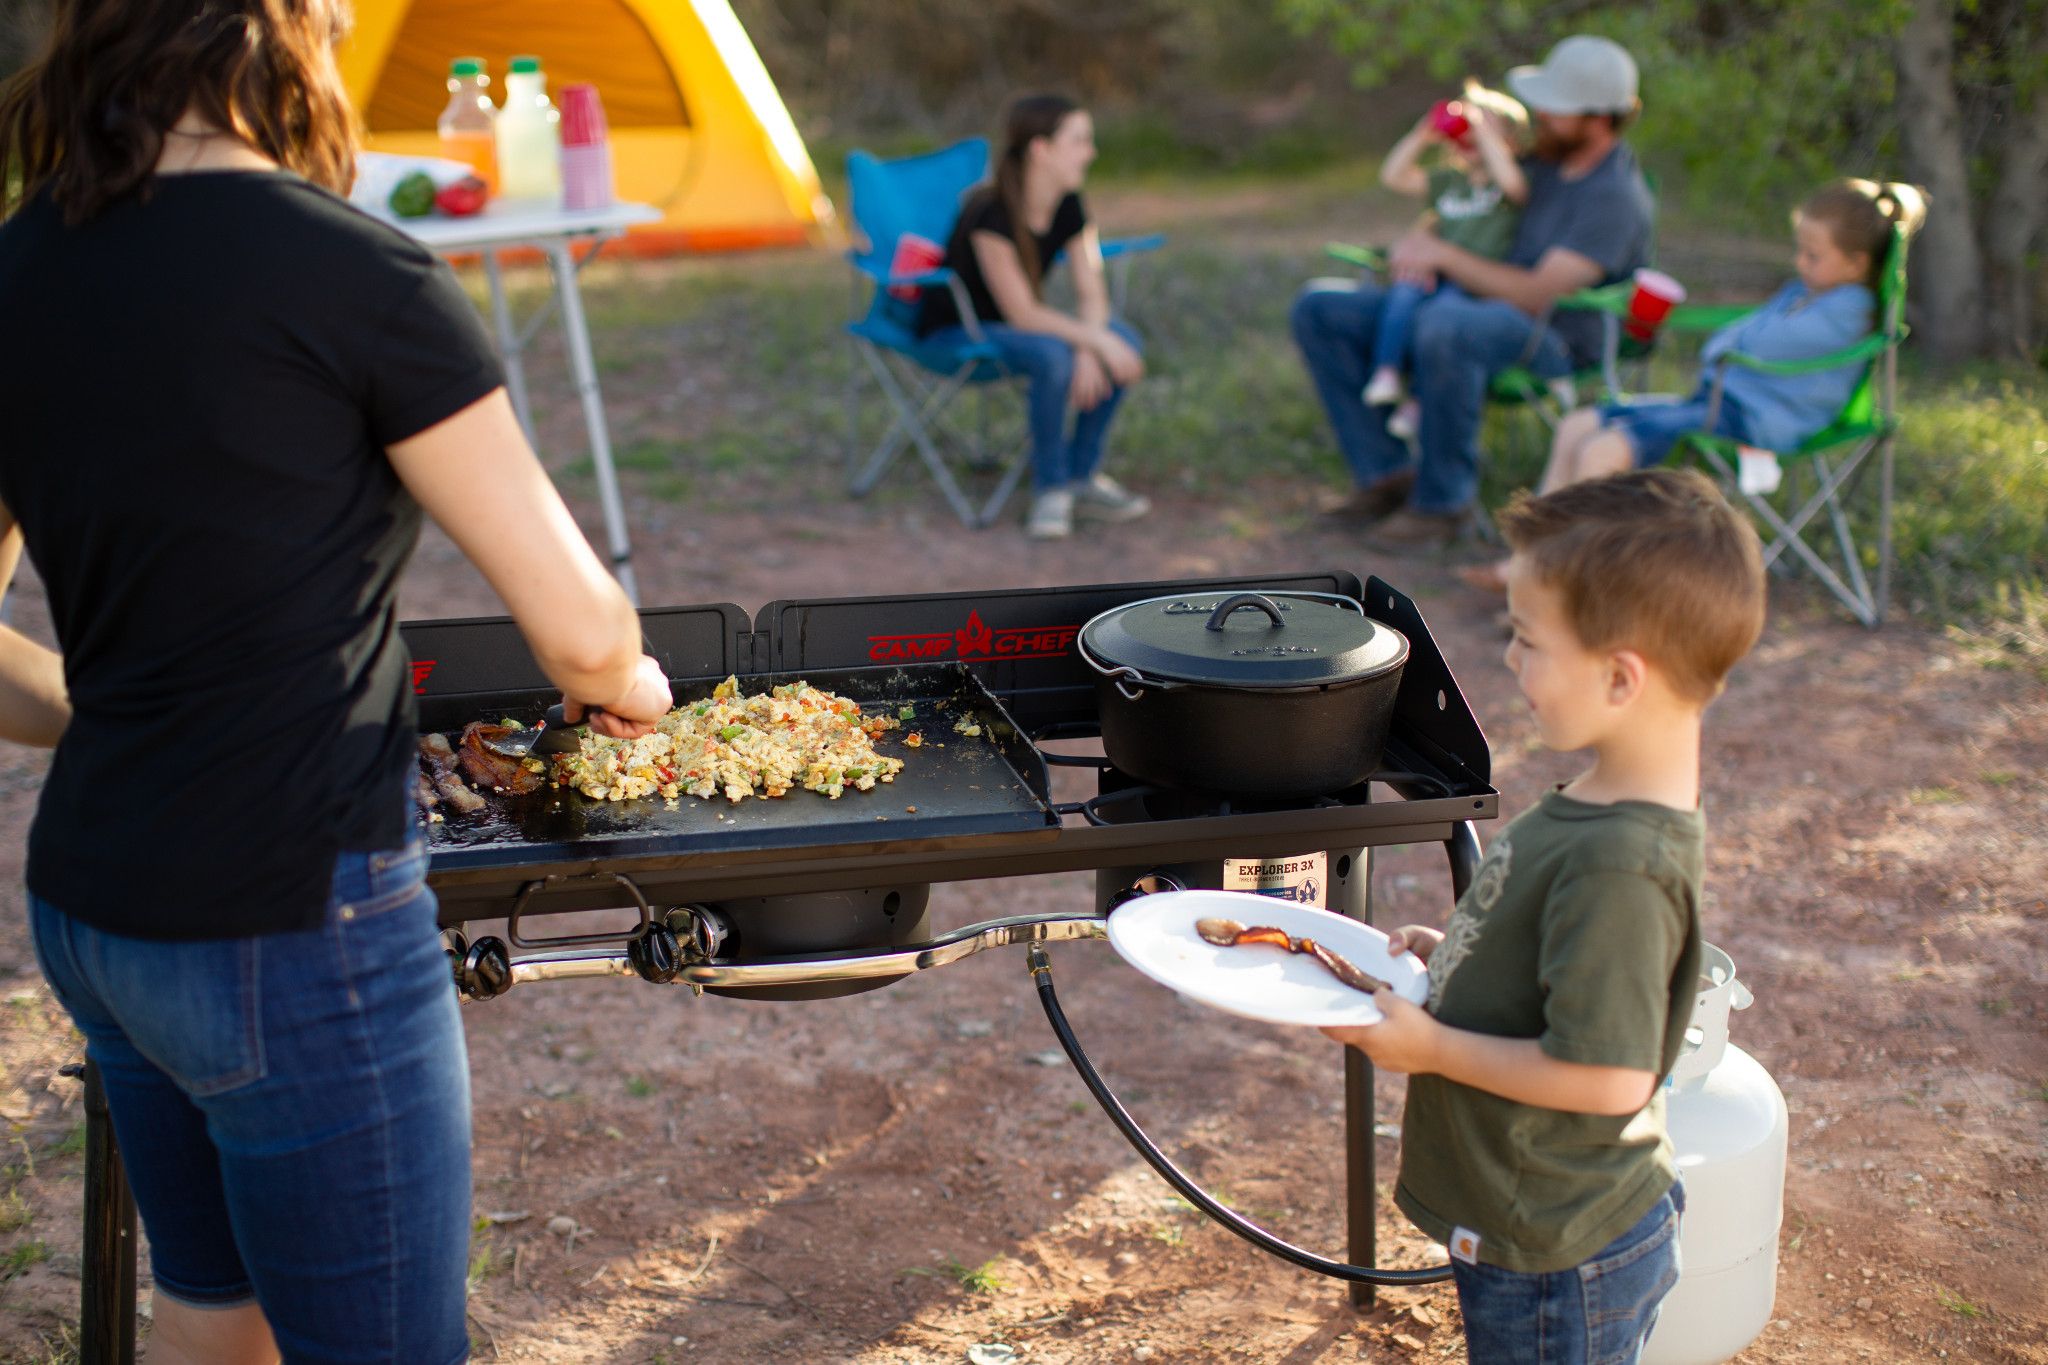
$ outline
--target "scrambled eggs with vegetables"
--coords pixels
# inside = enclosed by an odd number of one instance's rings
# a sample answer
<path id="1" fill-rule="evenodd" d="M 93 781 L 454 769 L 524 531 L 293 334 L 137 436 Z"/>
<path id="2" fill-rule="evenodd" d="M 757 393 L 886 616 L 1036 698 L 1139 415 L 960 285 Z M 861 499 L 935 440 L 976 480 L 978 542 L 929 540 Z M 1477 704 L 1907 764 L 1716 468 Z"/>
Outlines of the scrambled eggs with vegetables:
<path id="1" fill-rule="evenodd" d="M 902 726 L 900 718 L 863 715 L 855 702 L 799 681 L 760 695 L 742 698 L 736 678 L 728 677 L 707 700 L 678 707 L 658 722 L 654 732 L 636 740 L 621 740 L 586 732 L 578 751 L 557 758 L 557 780 L 593 798 L 621 801 L 658 795 L 672 801 L 683 793 L 706 799 L 721 793 L 734 804 L 751 796 L 776 799 L 797 786 L 836 799 L 848 788 L 865 791 L 901 772 L 904 760 L 879 754 L 872 743 L 879 733 Z"/>

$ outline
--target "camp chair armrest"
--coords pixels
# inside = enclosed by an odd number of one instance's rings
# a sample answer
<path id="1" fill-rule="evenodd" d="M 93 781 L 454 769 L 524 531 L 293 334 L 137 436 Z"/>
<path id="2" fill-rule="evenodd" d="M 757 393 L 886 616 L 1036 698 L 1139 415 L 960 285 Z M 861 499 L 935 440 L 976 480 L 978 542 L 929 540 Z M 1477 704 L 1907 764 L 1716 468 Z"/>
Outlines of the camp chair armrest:
<path id="1" fill-rule="evenodd" d="M 1100 244 L 1101 255 L 1105 261 L 1124 256 L 1133 256 L 1158 250 L 1166 244 L 1165 234 L 1154 233 L 1136 237 L 1105 239 Z"/>
<path id="2" fill-rule="evenodd" d="M 1385 270 L 1387 263 L 1387 253 L 1384 249 L 1339 242 L 1330 242 L 1325 245 L 1326 255 L 1341 262 L 1376 272 Z"/>
<path id="3" fill-rule="evenodd" d="M 1759 305 L 1753 304 L 1680 304 L 1674 308 L 1661 325 L 1665 330 L 1683 333 L 1713 332 L 1754 313 Z"/>
<path id="4" fill-rule="evenodd" d="M 1553 305 L 1554 310 L 1601 313 L 1618 317 L 1626 313 L 1632 286 L 1631 282 L 1622 281 L 1580 290 L 1557 299 Z"/>
<path id="5" fill-rule="evenodd" d="M 1791 360 L 1767 360 L 1736 351 L 1724 352 L 1713 361 L 1718 381 L 1729 366 L 1737 366 L 1762 374 L 1780 376 L 1796 376 L 1831 370 L 1848 364 L 1866 361 L 1881 354 L 1892 342 L 1884 333 L 1872 333 L 1850 346 L 1823 356 Z"/>
<path id="6" fill-rule="evenodd" d="M 849 251 L 846 258 L 856 270 L 885 286 L 912 286 L 921 288 L 934 287 L 948 283 L 955 275 L 949 268 L 941 267 L 932 270 L 910 274 L 896 274 L 891 272 L 887 262 L 876 256 Z"/>

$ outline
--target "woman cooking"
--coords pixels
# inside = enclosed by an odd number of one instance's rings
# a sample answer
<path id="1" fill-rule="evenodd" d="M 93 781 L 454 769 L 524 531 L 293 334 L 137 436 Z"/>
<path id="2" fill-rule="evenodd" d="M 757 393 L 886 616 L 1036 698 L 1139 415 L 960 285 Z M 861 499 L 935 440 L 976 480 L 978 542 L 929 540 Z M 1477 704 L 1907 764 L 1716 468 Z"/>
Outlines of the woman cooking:
<path id="1" fill-rule="evenodd" d="M 151 1250 L 155 1287 L 151 1362 L 389 1361 L 437 1365 L 467 1357 L 464 1293 L 470 1210 L 468 1083 L 461 1029 L 407 798 L 417 726 L 394 597 L 425 507 L 497 589 L 572 715 L 620 738 L 646 733 L 671 703 L 661 666 L 641 654 L 633 609 L 590 550 L 519 432 L 485 336 L 449 272 L 422 249 L 337 199 L 353 175 L 352 123 L 335 62 L 345 0 L 59 0 L 48 51 L 0 92 L 0 185 L 14 186 L 0 234 L 1 567 L 9 577 L 24 543 L 46 585 L 59 654 L 0 629 L 0 735 L 56 749 L 28 842 L 29 917 L 40 964 L 98 1064 Z"/>

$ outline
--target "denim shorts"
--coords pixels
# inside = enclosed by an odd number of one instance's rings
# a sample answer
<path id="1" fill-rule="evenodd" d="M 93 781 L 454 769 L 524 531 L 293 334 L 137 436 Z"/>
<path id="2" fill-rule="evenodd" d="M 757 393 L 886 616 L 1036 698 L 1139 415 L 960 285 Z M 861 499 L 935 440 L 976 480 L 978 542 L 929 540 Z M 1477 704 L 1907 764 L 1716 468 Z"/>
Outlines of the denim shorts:
<path id="1" fill-rule="evenodd" d="M 1646 468 L 1664 462 L 1682 435 L 1706 430 L 1709 397 L 1703 390 L 1687 399 L 1604 404 L 1599 409 L 1602 428 L 1619 431 L 1630 441 L 1636 468 Z M 1725 396 L 1711 434 L 1739 441 L 1746 440 L 1740 409 Z"/>
<path id="2" fill-rule="evenodd" d="M 469 1078 L 457 1003 L 438 933 L 422 843 L 404 849 L 339 855 L 324 923 L 314 929 L 240 938 L 166 942 L 114 935 L 94 929 L 30 894 L 30 922 L 39 963 L 56 996 L 80 1029 L 102 1076 L 123 1161 L 148 1238 L 156 1291 L 189 1306 L 216 1308 L 258 1302 L 287 1362 L 457 1362 L 468 1358 L 465 1291 L 471 1205 Z"/>
<path id="3" fill-rule="evenodd" d="M 1631 1228 L 1580 1266 L 1549 1273 L 1518 1272 L 1484 1264 L 1452 1263 L 1470 1360 L 1476 1365 L 1635 1365 L 1656 1322 L 1660 1305 L 1679 1278 L 1678 1225 L 1684 1206 L 1683 1188 L 1676 1184 Z"/>

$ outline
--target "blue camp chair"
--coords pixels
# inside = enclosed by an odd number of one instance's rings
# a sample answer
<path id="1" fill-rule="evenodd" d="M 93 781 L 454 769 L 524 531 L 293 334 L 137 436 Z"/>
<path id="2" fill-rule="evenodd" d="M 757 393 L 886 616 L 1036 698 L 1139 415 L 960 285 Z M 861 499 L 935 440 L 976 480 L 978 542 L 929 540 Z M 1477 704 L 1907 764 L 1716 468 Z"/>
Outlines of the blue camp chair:
<path id="1" fill-rule="evenodd" d="M 911 233 L 943 246 L 949 239 L 965 194 L 988 175 L 988 141 L 975 137 L 928 154 L 885 161 L 858 149 L 848 159 L 851 214 L 865 245 L 847 253 L 854 272 L 854 317 L 845 328 L 865 366 L 894 414 L 880 441 L 863 455 L 859 448 L 859 375 L 856 371 L 848 390 L 849 491 L 863 497 L 875 487 L 906 448 L 912 447 L 960 521 L 971 527 L 990 525 L 1024 476 L 1029 464 L 1028 438 L 1020 437 L 992 449 L 985 419 L 980 434 L 962 431 L 947 411 L 964 390 L 1017 379 L 983 335 L 961 279 L 944 267 L 913 275 L 890 274 L 900 238 Z M 935 344 L 915 334 L 922 294 L 929 289 L 951 290 L 968 337 L 957 345 Z M 1130 258 L 1164 243 L 1157 236 L 1102 244 L 1115 308 L 1122 311 Z M 977 506 L 962 486 L 961 472 L 995 472 L 995 485 Z M 891 286 L 915 288 L 917 299 L 898 298 Z"/>

